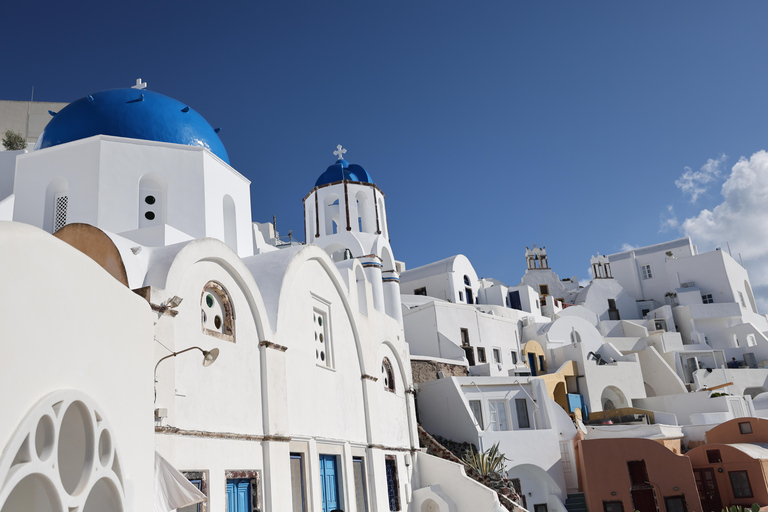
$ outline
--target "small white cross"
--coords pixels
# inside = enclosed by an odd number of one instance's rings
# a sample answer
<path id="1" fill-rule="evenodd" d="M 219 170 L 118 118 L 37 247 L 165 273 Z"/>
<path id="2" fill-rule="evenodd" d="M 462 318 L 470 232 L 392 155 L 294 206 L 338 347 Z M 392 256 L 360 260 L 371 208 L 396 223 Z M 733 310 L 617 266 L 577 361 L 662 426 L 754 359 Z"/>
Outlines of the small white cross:
<path id="1" fill-rule="evenodd" d="M 332 154 L 337 156 L 339 160 L 343 159 L 343 155 L 347 152 L 347 150 L 342 148 L 342 145 L 338 144 L 340 145 L 337 145 L 337 149 Z"/>
<path id="2" fill-rule="evenodd" d="M 140 78 L 136 80 L 136 84 L 131 87 L 132 88 L 142 90 L 147 88 L 147 84 L 146 82 L 142 82 L 141 78 Z"/>

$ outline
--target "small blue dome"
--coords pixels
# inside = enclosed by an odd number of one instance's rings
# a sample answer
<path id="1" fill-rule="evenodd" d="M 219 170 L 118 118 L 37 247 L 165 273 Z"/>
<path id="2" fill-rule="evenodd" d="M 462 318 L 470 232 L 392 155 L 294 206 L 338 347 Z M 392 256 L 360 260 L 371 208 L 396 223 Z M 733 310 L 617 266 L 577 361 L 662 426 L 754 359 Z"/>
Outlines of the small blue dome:
<path id="1" fill-rule="evenodd" d="M 373 184 L 373 181 L 370 175 L 362 166 L 355 164 L 349 164 L 345 159 L 339 159 L 336 163 L 328 167 L 326 171 L 319 177 L 315 184 L 315 187 L 344 180 Z"/>
<path id="2" fill-rule="evenodd" d="M 156 92 L 128 88 L 102 91 L 88 95 L 68 105 L 52 118 L 38 139 L 35 150 L 54 146 L 97 135 L 105 135 L 205 147 L 229 165 L 229 159 L 226 150 L 216 132 L 200 114 L 181 102 Z"/>

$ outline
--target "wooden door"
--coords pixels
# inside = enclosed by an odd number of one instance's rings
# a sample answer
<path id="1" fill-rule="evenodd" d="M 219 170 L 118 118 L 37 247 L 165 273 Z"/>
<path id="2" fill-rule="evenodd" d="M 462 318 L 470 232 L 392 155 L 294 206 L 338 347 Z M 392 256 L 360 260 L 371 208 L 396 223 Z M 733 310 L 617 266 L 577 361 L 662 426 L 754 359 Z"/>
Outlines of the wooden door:
<path id="1" fill-rule="evenodd" d="M 657 512 L 657 509 L 654 488 L 640 488 L 638 489 L 632 489 L 631 493 L 634 509 L 640 512 Z"/>
<path id="2" fill-rule="evenodd" d="M 320 465 L 322 489 L 322 508 L 323 512 L 330 512 L 340 508 L 339 503 L 337 457 L 334 455 L 326 455 L 320 454 Z"/>
<path id="3" fill-rule="evenodd" d="M 227 512 L 251 512 L 251 488 L 250 479 L 245 478 L 241 479 L 227 479 Z"/>
<path id="4" fill-rule="evenodd" d="M 722 510 L 722 504 L 713 468 L 703 468 L 699 469 L 694 469 L 694 473 L 703 512 L 718 512 Z"/>

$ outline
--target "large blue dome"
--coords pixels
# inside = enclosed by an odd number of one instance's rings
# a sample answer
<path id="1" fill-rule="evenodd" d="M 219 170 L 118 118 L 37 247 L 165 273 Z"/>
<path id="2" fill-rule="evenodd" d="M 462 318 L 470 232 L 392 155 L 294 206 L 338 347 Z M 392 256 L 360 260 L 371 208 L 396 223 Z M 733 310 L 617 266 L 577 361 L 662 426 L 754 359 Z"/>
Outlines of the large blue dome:
<path id="1" fill-rule="evenodd" d="M 181 102 L 156 92 L 127 88 L 102 91 L 90 94 L 68 105 L 50 120 L 36 143 L 35 150 L 54 146 L 97 135 L 105 135 L 205 147 L 228 164 L 229 160 L 226 150 L 216 132 L 200 114 Z"/>
<path id="2" fill-rule="evenodd" d="M 345 159 L 339 159 L 336 163 L 328 167 L 326 171 L 319 177 L 315 184 L 315 187 L 344 180 L 374 184 L 370 175 L 362 166 L 355 164 L 349 164 Z"/>

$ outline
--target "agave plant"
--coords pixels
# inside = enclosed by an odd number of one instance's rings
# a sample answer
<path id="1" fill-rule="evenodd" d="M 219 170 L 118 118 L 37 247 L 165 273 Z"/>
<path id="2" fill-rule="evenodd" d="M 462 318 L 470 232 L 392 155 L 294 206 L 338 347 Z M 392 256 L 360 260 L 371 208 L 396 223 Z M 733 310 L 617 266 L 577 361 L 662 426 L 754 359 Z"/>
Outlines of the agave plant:
<path id="1" fill-rule="evenodd" d="M 482 476 L 487 476 L 491 474 L 497 474 L 503 476 L 504 470 L 504 462 L 506 458 L 504 454 L 499 452 L 499 443 L 497 442 L 489 449 L 481 453 L 475 452 L 473 448 L 471 453 L 464 457 L 464 462 L 477 471 Z"/>

